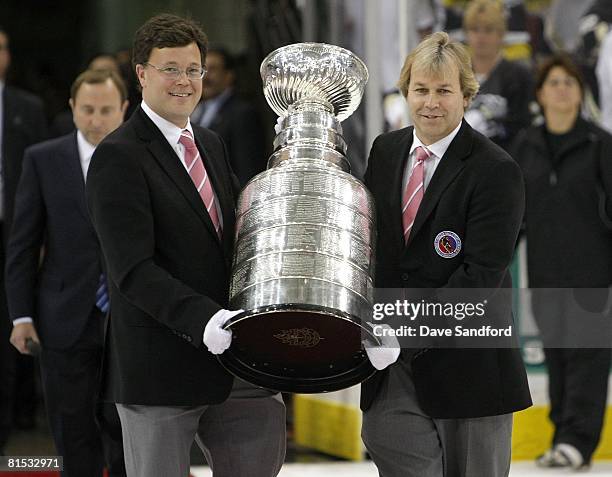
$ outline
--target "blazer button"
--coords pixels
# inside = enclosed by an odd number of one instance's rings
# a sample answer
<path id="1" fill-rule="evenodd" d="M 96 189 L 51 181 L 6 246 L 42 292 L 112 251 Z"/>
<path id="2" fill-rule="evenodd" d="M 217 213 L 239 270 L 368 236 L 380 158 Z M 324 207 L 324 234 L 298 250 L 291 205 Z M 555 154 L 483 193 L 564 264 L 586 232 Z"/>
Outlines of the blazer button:
<path id="1" fill-rule="evenodd" d="M 408 281 L 409 279 L 409 274 L 407 273 L 402 273 L 401 275 L 401 279 L 404 281 Z"/>

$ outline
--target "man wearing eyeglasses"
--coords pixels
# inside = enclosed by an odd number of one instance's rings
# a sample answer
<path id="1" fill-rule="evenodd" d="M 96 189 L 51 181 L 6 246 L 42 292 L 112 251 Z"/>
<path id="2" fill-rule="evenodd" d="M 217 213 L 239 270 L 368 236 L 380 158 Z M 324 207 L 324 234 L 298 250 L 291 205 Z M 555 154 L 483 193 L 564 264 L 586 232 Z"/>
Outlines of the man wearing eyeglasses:
<path id="1" fill-rule="evenodd" d="M 223 141 L 213 132 L 190 124 L 189 117 L 201 97 L 207 44 L 205 35 L 195 22 L 172 15 L 159 15 L 148 20 L 136 33 L 133 48 L 133 61 L 144 101 L 127 122 L 98 146 L 92 159 L 87 182 L 88 205 L 107 265 L 111 304 L 102 397 L 116 403 L 122 424 L 127 473 L 131 477 L 185 477 L 189 470 L 189 450 L 196 434 L 216 477 L 276 476 L 281 468 L 285 450 L 285 408 L 279 396 L 232 378 L 215 358 L 231 344 L 231 332 L 222 329 L 223 324 L 240 310 L 228 311 L 228 289 L 234 230 L 237 181 L 231 170 Z"/>

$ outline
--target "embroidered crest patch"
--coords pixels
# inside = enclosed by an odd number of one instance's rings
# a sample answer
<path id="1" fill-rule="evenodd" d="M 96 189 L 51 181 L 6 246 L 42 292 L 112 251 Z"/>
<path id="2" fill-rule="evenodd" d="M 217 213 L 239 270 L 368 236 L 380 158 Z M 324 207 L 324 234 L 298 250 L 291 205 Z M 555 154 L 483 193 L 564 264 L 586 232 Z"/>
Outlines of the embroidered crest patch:
<path id="1" fill-rule="evenodd" d="M 444 258 L 453 258 L 458 255 L 461 249 L 462 244 L 461 240 L 457 234 L 451 231 L 441 231 L 436 237 L 434 241 L 434 249 L 438 255 Z"/>

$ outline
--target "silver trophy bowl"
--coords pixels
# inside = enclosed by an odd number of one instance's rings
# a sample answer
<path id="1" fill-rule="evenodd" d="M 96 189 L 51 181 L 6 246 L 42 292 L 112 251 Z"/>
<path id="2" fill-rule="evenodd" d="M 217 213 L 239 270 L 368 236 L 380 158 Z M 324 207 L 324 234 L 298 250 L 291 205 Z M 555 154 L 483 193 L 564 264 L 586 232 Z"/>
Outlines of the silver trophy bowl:
<path id="1" fill-rule="evenodd" d="M 361 344 L 365 338 L 378 342 L 367 323 L 372 310 L 375 227 L 373 199 L 363 184 L 351 175 L 340 123 L 359 106 L 368 75 L 365 65 L 350 51 L 327 44 L 302 43 L 286 46 L 273 52 L 261 63 L 261 73 L 266 99 L 274 111 L 282 117 L 267 170 L 250 180 L 238 198 L 236 232 L 230 291 L 230 308 L 246 310 L 225 324 L 234 333 L 231 347 L 219 357 L 221 362 L 234 374 L 256 385 L 280 391 L 311 393 L 338 390 L 361 382 L 374 372 Z"/>
<path id="2" fill-rule="evenodd" d="M 351 115 L 360 104 L 368 77 L 368 72 L 364 63 L 354 54 L 348 50 L 337 46 L 319 43 L 298 43 L 279 48 L 268 55 L 261 64 L 260 72 L 264 86 L 264 94 L 271 108 L 280 116 L 285 116 L 290 106 L 302 99 L 327 102 L 333 106 L 333 114 L 338 121 L 343 121 Z"/>

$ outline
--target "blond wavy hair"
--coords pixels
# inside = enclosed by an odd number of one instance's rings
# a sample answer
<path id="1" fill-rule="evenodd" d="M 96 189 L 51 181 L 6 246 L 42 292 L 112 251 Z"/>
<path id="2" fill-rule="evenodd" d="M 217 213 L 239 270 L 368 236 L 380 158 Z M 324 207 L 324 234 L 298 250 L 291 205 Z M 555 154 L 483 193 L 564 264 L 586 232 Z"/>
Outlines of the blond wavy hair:
<path id="1" fill-rule="evenodd" d="M 447 33 L 443 32 L 437 32 L 425 38 L 407 57 L 402 68 L 397 86 L 405 98 L 408 93 L 410 80 L 412 71 L 421 71 L 434 76 L 446 76 L 455 65 L 459 73 L 459 81 L 463 97 L 467 100 L 468 106 L 479 90 L 479 84 L 473 73 L 470 55 L 465 47 L 459 42 L 451 41 Z"/>

